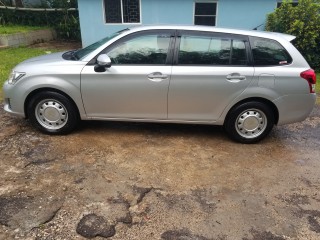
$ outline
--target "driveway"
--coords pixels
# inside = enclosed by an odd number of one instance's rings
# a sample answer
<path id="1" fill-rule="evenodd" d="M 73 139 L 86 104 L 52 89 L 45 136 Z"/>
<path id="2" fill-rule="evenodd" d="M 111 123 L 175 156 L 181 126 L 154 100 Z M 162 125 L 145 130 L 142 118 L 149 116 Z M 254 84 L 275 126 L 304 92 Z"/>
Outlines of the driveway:
<path id="1" fill-rule="evenodd" d="M 320 107 L 316 106 L 310 117 L 304 122 L 275 128 L 267 139 L 258 144 L 244 145 L 231 142 L 220 127 L 206 126 L 103 122 L 83 122 L 77 131 L 67 136 L 48 136 L 35 131 L 26 120 L 10 116 L 3 111 L 0 105 L 0 239 L 83 239 L 96 237 L 96 239 L 161 239 L 232 240 L 236 239 L 251 240 L 320 239 L 320 233 L 320 147 Z"/>

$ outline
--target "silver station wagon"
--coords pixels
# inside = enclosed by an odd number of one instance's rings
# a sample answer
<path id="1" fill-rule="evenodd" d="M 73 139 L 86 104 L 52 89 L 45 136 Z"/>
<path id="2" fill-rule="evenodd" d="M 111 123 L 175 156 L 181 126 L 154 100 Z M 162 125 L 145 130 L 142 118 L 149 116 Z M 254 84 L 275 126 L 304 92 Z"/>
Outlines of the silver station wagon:
<path id="1" fill-rule="evenodd" d="M 91 45 L 83 49 L 41 56 L 24 61 L 15 67 L 4 85 L 5 102 L 4 109 L 8 112 L 28 118 L 34 126 L 45 133 L 56 134 L 65 134 L 71 132 L 80 120 L 104 120 L 204 124 L 223 125 L 227 133 L 233 140 L 244 143 L 254 143 L 264 138 L 271 130 L 275 124 L 281 125 L 304 120 L 312 111 L 316 98 L 315 89 L 316 75 L 296 48 L 290 42 L 296 37 L 284 34 L 194 26 L 151 26 L 126 29 Z"/>

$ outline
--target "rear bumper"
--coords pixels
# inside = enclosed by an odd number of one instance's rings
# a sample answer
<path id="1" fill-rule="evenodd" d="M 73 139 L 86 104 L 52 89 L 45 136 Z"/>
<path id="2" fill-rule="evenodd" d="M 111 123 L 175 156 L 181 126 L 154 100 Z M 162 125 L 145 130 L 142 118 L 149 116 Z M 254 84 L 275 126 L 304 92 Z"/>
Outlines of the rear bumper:
<path id="1" fill-rule="evenodd" d="M 316 99 L 316 94 L 302 94 L 300 95 L 292 95 L 284 96 L 275 100 L 274 103 L 277 106 L 279 114 L 279 118 L 278 125 L 282 125 L 291 123 L 298 122 L 305 120 L 309 115 L 313 109 Z"/>

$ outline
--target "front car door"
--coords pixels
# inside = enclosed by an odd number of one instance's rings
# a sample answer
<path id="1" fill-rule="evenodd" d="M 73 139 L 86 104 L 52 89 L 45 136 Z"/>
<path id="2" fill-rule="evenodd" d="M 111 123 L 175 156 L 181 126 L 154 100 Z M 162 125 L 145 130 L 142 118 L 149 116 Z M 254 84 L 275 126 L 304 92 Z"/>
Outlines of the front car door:
<path id="1" fill-rule="evenodd" d="M 227 106 L 248 87 L 253 78 L 254 68 L 249 63 L 248 53 L 249 45 L 247 36 L 207 32 L 183 31 L 177 34 L 176 49 L 168 97 L 168 119 L 172 121 L 184 121 L 213 122 L 217 120 Z"/>
<path id="2" fill-rule="evenodd" d="M 117 41 L 107 48 L 102 52 L 108 55 L 112 62 L 111 68 L 107 68 L 105 72 L 95 72 L 94 64 L 89 64 L 82 69 L 81 78 L 81 88 L 84 106 L 88 117 L 99 119 L 151 119 L 167 119 L 167 97 L 172 67 L 172 56 L 170 44 L 173 40 L 173 30 L 160 30 L 156 31 L 144 31 L 128 35 Z"/>

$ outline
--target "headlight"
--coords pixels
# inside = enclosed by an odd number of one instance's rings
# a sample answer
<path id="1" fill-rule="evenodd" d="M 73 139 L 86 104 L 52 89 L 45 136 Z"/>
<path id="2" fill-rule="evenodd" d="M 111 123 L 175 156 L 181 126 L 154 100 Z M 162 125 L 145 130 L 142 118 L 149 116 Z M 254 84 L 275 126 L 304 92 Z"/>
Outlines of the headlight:
<path id="1" fill-rule="evenodd" d="M 8 83 L 13 85 L 14 84 L 24 76 L 26 75 L 26 73 L 20 72 L 12 71 L 10 75 L 9 74 Z"/>

